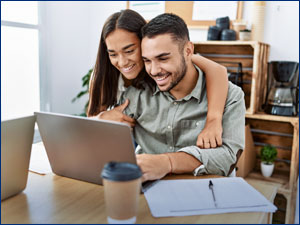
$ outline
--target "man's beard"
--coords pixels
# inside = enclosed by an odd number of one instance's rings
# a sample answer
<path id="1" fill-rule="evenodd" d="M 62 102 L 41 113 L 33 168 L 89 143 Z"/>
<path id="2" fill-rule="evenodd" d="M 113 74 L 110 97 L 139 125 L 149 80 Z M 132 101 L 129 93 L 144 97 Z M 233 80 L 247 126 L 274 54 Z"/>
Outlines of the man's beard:
<path id="1" fill-rule="evenodd" d="M 181 63 L 176 72 L 175 75 L 179 75 L 177 76 L 176 76 L 174 81 L 172 81 L 170 85 L 165 91 L 169 91 L 177 85 L 184 77 L 187 71 L 187 66 L 184 58 L 182 55 L 181 62 Z"/>

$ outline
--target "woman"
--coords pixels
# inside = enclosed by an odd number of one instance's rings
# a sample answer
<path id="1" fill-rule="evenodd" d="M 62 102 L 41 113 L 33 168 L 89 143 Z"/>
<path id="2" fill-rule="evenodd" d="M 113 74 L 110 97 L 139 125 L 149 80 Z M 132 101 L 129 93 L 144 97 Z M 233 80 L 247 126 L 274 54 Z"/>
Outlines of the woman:
<path id="1" fill-rule="evenodd" d="M 142 89 L 144 82 L 151 87 L 154 88 L 156 84 L 146 73 L 141 55 L 141 28 L 147 23 L 137 12 L 130 10 L 123 10 L 123 11 L 115 13 L 108 18 L 103 27 L 96 62 L 90 84 L 90 94 L 89 105 L 87 115 L 90 117 L 96 117 L 102 119 L 111 120 L 128 123 L 133 128 L 135 120 L 121 113 L 129 103 L 128 99 L 124 104 L 118 106 L 121 94 L 125 91 L 128 86 L 132 85 L 137 88 Z M 227 95 L 228 87 L 228 81 L 226 68 L 210 60 L 198 55 L 193 55 L 193 62 L 205 73 L 207 85 L 208 110 L 206 124 L 204 128 L 199 135 L 197 141 L 197 145 L 201 148 L 213 148 L 222 144 L 222 116 Z M 108 109 L 112 110 L 106 111 Z"/>

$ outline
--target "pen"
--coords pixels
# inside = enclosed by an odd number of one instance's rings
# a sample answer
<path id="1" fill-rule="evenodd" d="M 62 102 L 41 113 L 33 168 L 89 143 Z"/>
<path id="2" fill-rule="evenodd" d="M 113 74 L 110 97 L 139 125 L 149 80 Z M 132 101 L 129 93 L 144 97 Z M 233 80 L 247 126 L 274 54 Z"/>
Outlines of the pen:
<path id="1" fill-rule="evenodd" d="M 213 186 L 213 184 L 211 180 L 209 182 L 209 188 L 212 192 L 212 194 L 215 206 L 217 209 L 217 205 L 215 196 Z"/>

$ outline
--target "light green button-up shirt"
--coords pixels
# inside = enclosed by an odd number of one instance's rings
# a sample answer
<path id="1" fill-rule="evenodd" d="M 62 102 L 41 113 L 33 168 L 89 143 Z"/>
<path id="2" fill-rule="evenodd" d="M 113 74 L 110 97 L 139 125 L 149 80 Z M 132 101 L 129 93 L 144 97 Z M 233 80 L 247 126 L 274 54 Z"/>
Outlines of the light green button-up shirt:
<path id="1" fill-rule="evenodd" d="M 161 92 L 157 87 L 154 94 L 147 86 L 145 90 L 138 90 L 133 87 L 129 87 L 122 96 L 121 100 L 130 99 L 130 103 L 124 112 L 128 115 L 132 116 L 136 119 L 137 123 L 134 129 L 134 137 L 139 146 L 135 153 L 159 154 L 169 152 L 185 152 L 197 158 L 203 165 L 196 171 L 196 175 L 207 174 L 214 174 L 227 176 L 231 165 L 236 163 L 236 155 L 239 150 L 244 148 L 245 124 L 245 112 L 244 93 L 239 87 L 229 82 L 229 89 L 222 121 L 223 129 L 223 136 L 222 134 L 223 146 L 209 149 L 201 149 L 196 146 L 197 137 L 204 127 L 206 121 L 207 109 L 206 83 L 202 71 L 197 67 L 199 74 L 197 84 L 191 93 L 182 99 L 177 100 L 168 92 Z"/>

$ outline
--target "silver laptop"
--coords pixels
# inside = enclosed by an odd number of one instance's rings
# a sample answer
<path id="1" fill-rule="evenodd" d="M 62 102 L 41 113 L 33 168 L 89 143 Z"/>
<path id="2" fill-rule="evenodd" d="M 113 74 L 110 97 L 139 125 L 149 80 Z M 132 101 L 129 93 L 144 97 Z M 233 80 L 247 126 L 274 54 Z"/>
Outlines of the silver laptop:
<path id="1" fill-rule="evenodd" d="M 19 193 L 25 189 L 27 182 L 29 165 L 34 132 L 34 127 L 36 119 L 34 115 L 25 117 L 3 121 L 1 121 L 1 200 L 3 200 Z"/>
<path id="2" fill-rule="evenodd" d="M 103 167 L 107 162 L 111 161 L 136 163 L 133 139 L 130 128 L 127 124 L 67 115 L 52 113 L 36 112 L 38 126 L 47 154 L 52 170 L 55 174 L 84 181 L 98 184 L 102 184 L 101 173 Z"/>

